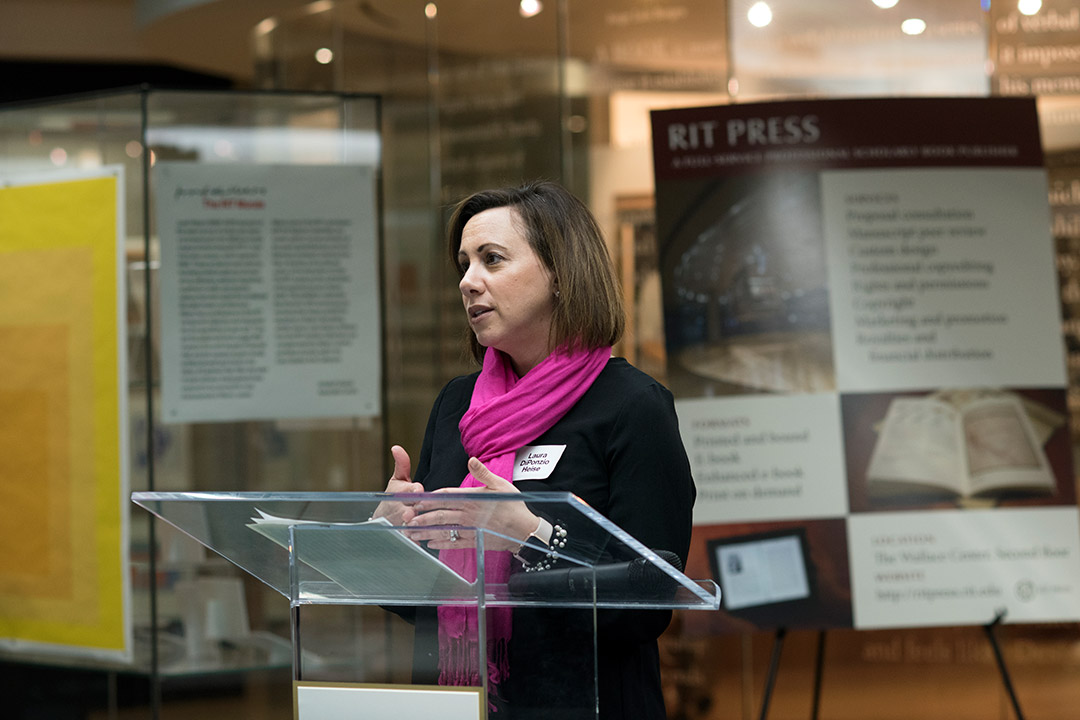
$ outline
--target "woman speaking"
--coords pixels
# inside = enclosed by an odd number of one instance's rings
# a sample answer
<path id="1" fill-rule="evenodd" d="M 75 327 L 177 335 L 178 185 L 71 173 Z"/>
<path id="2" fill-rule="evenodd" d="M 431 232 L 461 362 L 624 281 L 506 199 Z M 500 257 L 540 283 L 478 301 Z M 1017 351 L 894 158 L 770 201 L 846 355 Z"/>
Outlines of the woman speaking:
<path id="1" fill-rule="evenodd" d="M 624 330 L 624 310 L 614 270 L 596 220 L 581 202 L 556 183 L 536 182 L 519 187 L 478 192 L 457 205 L 449 225 L 449 255 L 458 273 L 473 355 L 481 364 L 480 372 L 449 381 L 433 405 L 415 472 L 403 447 L 392 448 L 395 467 L 387 492 L 571 492 L 651 549 L 674 552 L 685 562 L 690 539 L 694 487 L 669 390 L 611 352 Z M 571 685 L 576 650 L 563 641 L 575 612 L 519 607 L 488 610 L 489 685 L 493 688 L 494 718 L 524 718 L 527 708 L 545 707 L 544 718 L 573 716 L 550 698 Z M 547 569 L 551 556 L 521 546 L 530 539 L 556 550 L 574 546 L 574 528 L 534 512 L 524 503 L 499 503 L 497 515 L 477 523 L 468 504 L 427 500 L 413 505 L 388 505 L 377 512 L 414 529 L 411 534 L 453 565 L 456 550 L 470 541 L 451 527 L 480 525 L 516 540 L 485 554 L 486 575 L 498 577 Z M 600 611 L 595 665 L 601 718 L 665 719 L 656 639 L 671 619 L 668 611 Z M 461 607 L 417 608 L 414 681 L 475 686 L 478 674 L 467 659 L 476 621 Z M 548 477 L 512 481 L 515 453 L 528 446 L 565 447 Z M 465 564 L 474 554 L 459 552 Z"/>

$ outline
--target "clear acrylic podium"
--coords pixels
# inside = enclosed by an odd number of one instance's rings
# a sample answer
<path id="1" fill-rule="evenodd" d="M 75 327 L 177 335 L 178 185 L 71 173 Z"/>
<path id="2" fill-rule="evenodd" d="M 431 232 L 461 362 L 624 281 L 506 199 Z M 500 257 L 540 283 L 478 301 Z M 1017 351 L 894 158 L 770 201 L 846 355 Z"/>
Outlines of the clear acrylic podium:
<path id="1" fill-rule="evenodd" d="M 384 493 L 318 493 L 136 492 L 131 499 L 289 599 L 296 715 L 301 720 L 353 717 L 400 720 L 411 717 L 468 718 L 596 718 L 599 711 L 597 689 L 597 637 L 639 617 L 634 611 L 719 608 L 719 589 L 711 580 L 693 581 L 664 559 L 670 555 L 646 547 L 570 493 L 430 493 L 395 495 Z M 527 573 L 506 549 L 519 543 L 489 528 L 502 503 L 523 503 L 533 512 L 568 529 L 568 538 L 551 569 Z M 451 509 L 468 506 L 474 525 L 429 527 L 430 535 L 455 534 L 454 551 L 470 555 L 476 567 L 475 580 L 453 569 L 410 528 L 384 520 L 370 521 L 377 509 L 398 511 L 406 504 L 435 501 Z M 468 664 L 478 670 L 469 687 L 438 685 L 438 617 L 449 608 L 460 608 L 477 618 Z M 495 619 L 511 617 L 508 677 L 500 677 L 488 641 Z M 362 646 L 354 656 L 331 648 L 343 642 Z M 546 646 L 560 659 L 556 664 L 544 663 Z M 491 568 L 510 558 L 509 575 Z M 373 629 L 347 640 L 358 627 Z M 310 614 L 324 614 L 319 622 L 309 623 Z"/>

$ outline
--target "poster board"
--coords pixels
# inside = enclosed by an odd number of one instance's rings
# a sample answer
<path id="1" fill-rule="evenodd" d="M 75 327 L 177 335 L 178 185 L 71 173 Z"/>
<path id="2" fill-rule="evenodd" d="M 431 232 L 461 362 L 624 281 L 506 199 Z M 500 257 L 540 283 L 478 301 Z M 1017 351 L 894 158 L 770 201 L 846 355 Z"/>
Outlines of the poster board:
<path id="1" fill-rule="evenodd" d="M 1064 353 L 1047 194 L 1034 101 L 1029 99 L 915 98 L 781 102 L 652 112 L 659 246 L 670 384 L 678 400 L 682 431 L 699 490 L 689 574 L 716 567 L 715 549 L 740 539 L 800 529 L 814 592 L 785 613 L 721 614 L 716 627 L 885 627 L 989 623 L 1002 608 L 1013 621 L 1080 620 L 1080 533 L 1067 426 Z"/>
<path id="2" fill-rule="evenodd" d="M 179 423 L 298 418 L 373 417 L 380 413 L 381 346 L 375 169 L 367 166 L 265 165 L 209 165 L 161 162 L 154 167 L 156 223 L 161 249 L 161 337 L 163 422 Z"/>
<path id="3" fill-rule="evenodd" d="M 126 345 L 126 297 L 124 283 L 123 172 L 121 166 L 91 170 L 9 178 L 0 183 L 0 388 L 0 518 L 5 537 L 0 555 L 0 647 L 10 650 L 126 661 L 132 653 L 129 553 Z"/>

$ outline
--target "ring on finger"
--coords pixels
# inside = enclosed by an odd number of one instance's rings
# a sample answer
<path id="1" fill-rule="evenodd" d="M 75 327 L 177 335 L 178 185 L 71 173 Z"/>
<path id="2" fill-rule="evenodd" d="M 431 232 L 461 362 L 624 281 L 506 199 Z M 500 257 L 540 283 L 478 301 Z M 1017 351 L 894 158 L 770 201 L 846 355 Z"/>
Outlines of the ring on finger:
<path id="1" fill-rule="evenodd" d="M 455 529 L 451 529 L 449 532 L 449 541 L 452 543 L 457 542 L 459 538 L 459 532 Z"/>

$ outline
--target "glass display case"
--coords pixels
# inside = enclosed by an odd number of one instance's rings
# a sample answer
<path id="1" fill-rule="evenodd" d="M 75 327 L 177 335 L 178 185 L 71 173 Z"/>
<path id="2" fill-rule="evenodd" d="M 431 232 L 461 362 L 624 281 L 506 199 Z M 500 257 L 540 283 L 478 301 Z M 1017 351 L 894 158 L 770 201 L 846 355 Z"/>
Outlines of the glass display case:
<path id="1" fill-rule="evenodd" d="M 379 490 L 384 485 L 383 351 L 381 213 L 378 200 L 381 173 L 380 106 L 377 97 L 331 93 L 162 91 L 148 88 L 67 98 L 6 108 L 0 113 L 0 160 L 5 180 L 33 177 L 37 184 L 105 170 L 119 177 L 125 387 L 119 401 L 127 433 L 129 487 L 107 501 L 121 503 L 126 516 L 115 532 L 116 553 L 129 557 L 130 594 L 121 607 L 103 608 L 104 613 L 119 613 L 130 629 L 130 644 L 111 659 L 89 658 L 62 638 L 47 643 L 3 642 L 0 655 L 15 668 L 24 664 L 82 669 L 89 680 L 85 694 L 106 696 L 110 717 L 132 702 L 160 711 L 162 693 L 265 693 L 265 672 L 287 675 L 291 666 L 288 605 L 268 601 L 268 588 L 251 580 L 224 559 L 208 555 L 199 544 L 130 503 L 129 491 L 297 490 L 309 491 Z M 162 346 L 178 347 L 177 357 L 205 358 L 234 351 L 246 342 L 234 323 L 232 331 L 214 336 L 215 328 L 227 328 L 230 315 L 264 327 L 262 342 L 283 345 L 285 304 L 290 309 L 365 302 L 363 370 L 376 389 L 367 402 L 341 403 L 342 385 L 290 401 L 297 411 L 260 413 L 237 398 L 238 381 L 217 389 L 217 400 L 233 410 L 218 418 L 197 409 L 178 422 L 167 412 L 176 402 L 163 398 Z M 171 197 L 161 196 L 167 167 L 200 193 L 186 212 L 199 223 L 199 235 L 174 217 L 168 227 L 159 228 L 160 203 L 178 199 L 182 188 L 170 185 Z M 261 362 L 283 369 L 341 368 L 351 357 L 346 349 L 337 364 L 328 358 L 290 358 L 283 352 L 254 352 Z M 193 324 L 196 310 L 182 318 L 162 314 L 162 281 L 178 283 L 181 300 L 192 307 L 212 300 L 203 322 Z M 311 217 L 342 217 L 339 229 L 318 234 L 312 228 Z M 65 503 L 63 488 L 41 485 L 51 503 Z M 95 522 L 93 516 L 74 506 L 71 523 Z M 184 376 L 175 368 L 164 384 L 184 389 Z M 197 270 L 215 282 L 184 286 Z M 357 320 L 342 313 L 340 327 Z M 242 225 L 236 213 L 251 213 Z M 125 426 L 98 430 L 117 433 Z"/>

